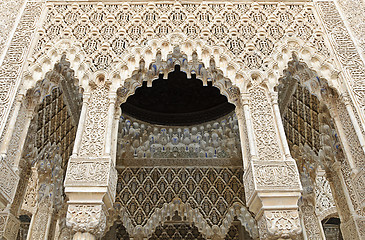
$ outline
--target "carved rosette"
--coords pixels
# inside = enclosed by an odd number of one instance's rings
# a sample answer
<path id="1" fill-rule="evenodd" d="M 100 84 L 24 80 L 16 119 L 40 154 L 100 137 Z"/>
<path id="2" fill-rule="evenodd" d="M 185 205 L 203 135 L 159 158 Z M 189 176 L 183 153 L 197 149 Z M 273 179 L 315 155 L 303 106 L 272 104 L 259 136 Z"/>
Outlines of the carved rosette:
<path id="1" fill-rule="evenodd" d="M 301 233 L 301 228 L 298 211 L 296 210 L 276 210 L 274 211 L 265 211 L 263 215 L 258 222 L 260 233 L 260 239 L 277 239 L 279 235 L 282 238 L 290 238 L 295 237 Z"/>
<path id="2" fill-rule="evenodd" d="M 95 205 L 93 204 L 89 205 L 83 204 L 70 204 L 67 211 L 66 222 L 67 226 L 71 228 L 73 232 L 79 232 L 83 233 L 85 232 L 90 233 L 97 236 L 101 236 L 105 230 L 106 224 L 106 216 L 103 207 L 103 205 L 99 204 Z"/>

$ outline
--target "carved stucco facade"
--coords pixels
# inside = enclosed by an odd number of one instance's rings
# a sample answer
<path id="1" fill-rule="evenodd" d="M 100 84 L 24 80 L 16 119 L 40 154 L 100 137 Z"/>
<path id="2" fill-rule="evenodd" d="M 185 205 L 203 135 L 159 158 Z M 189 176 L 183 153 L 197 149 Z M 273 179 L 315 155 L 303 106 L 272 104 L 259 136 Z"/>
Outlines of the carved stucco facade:
<path id="1" fill-rule="evenodd" d="M 105 235 L 114 223 L 119 222 L 131 239 L 146 239 L 155 235 L 154 230 L 169 222 L 176 213 L 197 229 L 205 239 L 224 239 L 238 220 L 253 239 L 275 239 L 282 238 L 325 239 L 321 221 L 331 215 L 341 218 L 341 231 L 344 239 L 365 239 L 364 100 L 364 61 L 363 1 L 253 2 L 214 2 L 184 1 L 179 2 L 71 1 L 23 1 L 3 1 L 0 6 L 2 17 L 0 44 L 0 208 L 0 236 L 5 239 L 16 239 L 20 225 L 19 216 L 26 214 L 32 216 L 27 239 L 97 239 Z M 237 135 L 239 140 L 227 147 L 243 158 L 233 161 L 210 155 L 210 146 L 191 145 L 202 150 L 203 155 L 193 158 L 190 150 L 175 153 L 192 168 L 191 172 L 175 166 L 153 170 L 154 164 L 138 169 L 130 163 L 145 162 L 148 157 L 160 164 L 165 162 L 163 153 L 158 161 L 144 149 L 133 145 L 134 154 L 121 157 L 120 146 L 142 128 L 135 127 L 125 141 L 120 137 L 122 127 L 120 106 L 145 80 L 149 86 L 162 73 L 165 77 L 179 64 L 181 70 L 215 86 L 236 106 L 235 115 L 229 119 L 240 128 L 217 137 L 229 140 Z M 156 204 L 147 189 L 153 185 L 163 202 Z M 300 99 L 302 88 L 314 96 L 310 103 Z M 188 138 L 205 132 L 188 129 Z M 201 167 L 220 161 L 211 171 Z M 200 190 L 188 190 L 192 180 Z M 117 168 L 119 162 L 127 163 L 126 168 Z M 135 185 L 143 187 L 143 191 L 133 191 Z M 174 189 L 174 182 L 180 184 L 182 190 Z M 169 179 L 169 171 L 179 177 Z M 207 132 L 208 139 L 213 139 L 213 132 Z M 161 189 L 163 180 L 167 186 L 166 191 Z M 171 140 L 177 130 L 171 129 Z M 185 200 L 183 196 L 191 196 L 192 201 Z M 154 180 L 154 171 L 161 177 Z M 208 201 L 197 201 L 201 196 Z M 190 145 L 182 140 L 188 150 Z"/>

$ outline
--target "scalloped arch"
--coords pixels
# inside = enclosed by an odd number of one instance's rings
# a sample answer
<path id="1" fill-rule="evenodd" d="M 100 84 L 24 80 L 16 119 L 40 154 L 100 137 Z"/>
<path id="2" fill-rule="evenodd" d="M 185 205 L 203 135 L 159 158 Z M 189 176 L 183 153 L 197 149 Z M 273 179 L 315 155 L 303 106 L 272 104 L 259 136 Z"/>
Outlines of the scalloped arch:
<path id="1" fill-rule="evenodd" d="M 340 72 L 336 66 L 330 62 L 330 59 L 311 46 L 304 42 L 300 39 L 292 37 L 286 37 L 281 43 L 277 45 L 272 55 L 271 56 L 272 60 L 269 64 L 269 70 L 267 74 L 268 83 L 268 87 L 273 91 L 274 87 L 279 86 L 279 79 L 284 76 L 284 72 L 288 67 L 289 63 L 297 57 L 299 61 L 305 63 L 309 69 L 316 73 L 320 78 L 326 79 L 330 87 L 335 88 L 340 94 L 342 91 L 342 87 L 339 80 L 339 76 Z"/>
<path id="2" fill-rule="evenodd" d="M 73 70 L 75 75 L 75 80 L 79 80 L 73 84 L 84 89 L 89 85 L 82 84 L 87 81 L 91 75 L 90 68 L 90 61 L 87 56 L 82 50 L 80 46 L 74 42 L 68 39 L 64 39 L 59 41 L 54 45 L 47 50 L 44 55 L 36 59 L 30 59 L 29 61 L 31 62 L 23 74 L 22 90 L 25 91 L 35 87 L 38 82 L 43 80 L 49 72 L 52 72 L 56 63 L 58 63 L 63 56 L 67 56 L 67 61 L 70 65 L 69 68 Z"/>
<path id="3" fill-rule="evenodd" d="M 147 237 L 151 235 L 157 226 L 163 224 L 167 221 L 167 217 L 171 217 L 174 216 L 177 210 L 178 215 L 186 218 L 186 223 L 193 223 L 199 230 L 202 234 L 209 238 L 215 235 L 220 236 L 224 238 L 228 231 L 235 217 L 237 217 L 250 235 L 255 240 L 258 236 L 258 228 L 254 219 L 246 207 L 239 203 L 234 203 L 224 218 L 222 226 L 215 225 L 210 227 L 198 209 L 194 209 L 188 204 L 183 203 L 180 199 L 176 198 L 169 204 L 165 203 L 163 207 L 156 209 L 152 215 L 148 220 L 146 225 L 144 226 L 139 225 L 134 227 L 124 208 L 121 210 L 120 215 L 123 224 L 129 233 L 133 236 Z"/>

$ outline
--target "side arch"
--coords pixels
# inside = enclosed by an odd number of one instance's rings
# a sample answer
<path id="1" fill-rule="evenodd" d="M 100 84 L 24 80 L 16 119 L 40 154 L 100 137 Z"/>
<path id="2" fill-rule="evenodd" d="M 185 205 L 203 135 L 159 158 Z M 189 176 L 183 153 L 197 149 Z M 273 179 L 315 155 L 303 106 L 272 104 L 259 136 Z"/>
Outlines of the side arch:
<path id="1" fill-rule="evenodd" d="M 126 211 L 122 208 L 119 212 L 120 218 L 127 231 L 131 236 L 140 237 L 149 237 L 155 230 L 157 226 L 165 223 L 168 219 L 173 217 L 176 213 L 183 218 L 183 221 L 196 226 L 203 235 L 209 238 L 217 235 L 224 238 L 228 231 L 235 217 L 239 220 L 253 239 L 258 239 L 258 230 L 256 222 L 254 218 L 245 206 L 239 203 L 234 203 L 224 218 L 221 226 L 216 225 L 210 226 L 208 224 L 198 209 L 194 209 L 187 203 L 183 203 L 179 198 L 175 198 L 170 204 L 165 203 L 163 207 L 156 209 L 152 215 L 148 220 L 145 226 L 137 225 L 139 226 L 133 226 Z"/>

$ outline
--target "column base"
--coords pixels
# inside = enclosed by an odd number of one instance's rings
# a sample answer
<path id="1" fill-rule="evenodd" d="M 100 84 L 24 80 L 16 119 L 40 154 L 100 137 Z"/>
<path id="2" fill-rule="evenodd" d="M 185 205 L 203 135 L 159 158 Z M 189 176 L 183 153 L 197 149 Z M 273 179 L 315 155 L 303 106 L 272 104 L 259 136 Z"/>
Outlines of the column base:
<path id="1" fill-rule="evenodd" d="M 84 233 L 78 232 L 74 234 L 73 239 L 74 240 L 96 240 L 96 238 L 93 234 L 89 233 Z"/>

